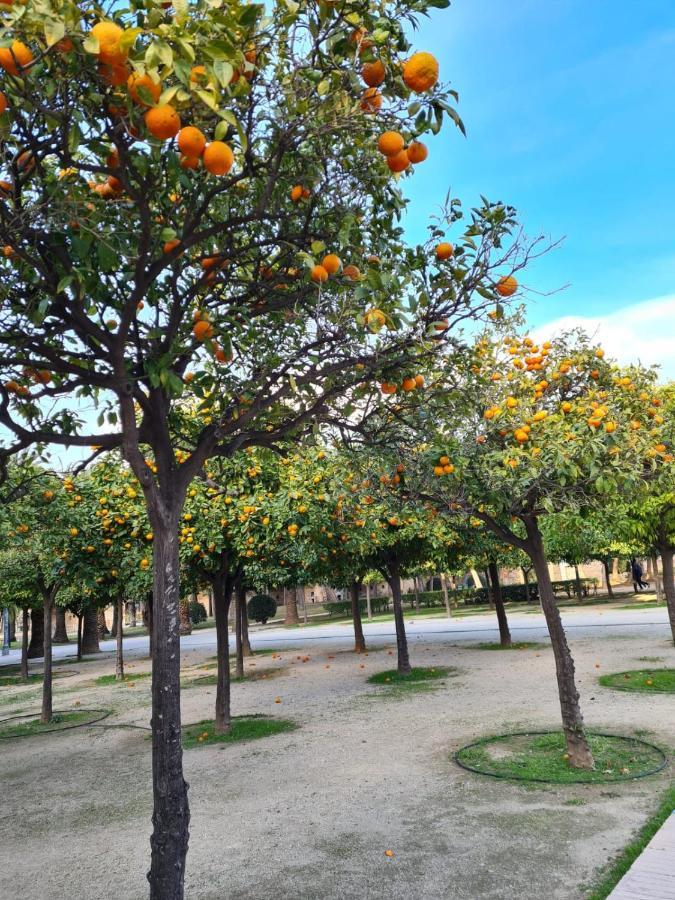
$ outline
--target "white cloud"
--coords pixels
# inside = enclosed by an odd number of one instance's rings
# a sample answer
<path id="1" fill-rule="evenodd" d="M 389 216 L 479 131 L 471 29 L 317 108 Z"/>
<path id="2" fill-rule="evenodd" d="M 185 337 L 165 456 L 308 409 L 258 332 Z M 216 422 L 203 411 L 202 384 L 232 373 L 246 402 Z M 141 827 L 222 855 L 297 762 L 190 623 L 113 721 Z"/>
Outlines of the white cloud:
<path id="1" fill-rule="evenodd" d="M 602 316 L 568 315 L 544 324 L 535 329 L 533 335 L 538 340 L 546 339 L 556 333 L 573 328 L 581 328 L 606 349 L 608 356 L 614 357 L 621 363 L 626 364 L 639 362 L 645 365 L 659 364 L 660 368 L 660 380 L 675 379 L 675 294 L 628 305 Z"/>

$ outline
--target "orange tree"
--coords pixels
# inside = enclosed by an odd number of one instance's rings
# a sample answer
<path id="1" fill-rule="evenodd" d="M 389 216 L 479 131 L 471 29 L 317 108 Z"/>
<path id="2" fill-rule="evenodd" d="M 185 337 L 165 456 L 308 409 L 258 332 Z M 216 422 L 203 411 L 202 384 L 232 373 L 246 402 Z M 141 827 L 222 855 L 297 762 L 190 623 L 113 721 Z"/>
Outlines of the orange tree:
<path id="1" fill-rule="evenodd" d="M 594 763 L 585 734 L 574 673 L 574 665 L 553 593 L 541 525 L 542 517 L 564 510 L 580 511 L 598 508 L 617 493 L 640 493 L 646 480 L 662 468 L 665 449 L 661 439 L 661 425 L 650 414 L 654 397 L 654 372 L 636 368 L 623 370 L 604 359 L 603 349 L 591 346 L 581 334 L 566 334 L 538 345 L 531 338 L 512 333 L 504 336 L 489 334 L 477 339 L 471 355 L 439 370 L 424 405 L 414 420 L 430 448 L 419 455 L 419 489 L 443 508 L 479 520 L 502 541 L 525 552 L 532 561 L 537 576 L 540 598 L 553 646 L 563 724 L 571 766 L 590 767 Z"/>
<path id="2" fill-rule="evenodd" d="M 4 455 L 37 443 L 121 450 L 140 484 L 153 533 L 154 620 L 152 697 L 153 827 L 149 880 L 151 897 L 182 897 L 190 815 L 182 764 L 179 689 L 179 521 L 187 489 L 208 458 L 289 436 L 323 419 L 349 416 L 355 387 L 405 374 L 410 353 L 431 352 L 459 320 L 478 315 L 495 301 L 494 265 L 508 255 L 515 267 L 524 252 L 509 211 L 488 204 L 473 214 L 452 260 L 453 246 L 405 248 L 397 218 L 405 203 L 398 187 L 427 153 L 420 138 L 457 116 L 433 56 L 412 51 L 403 28 L 442 0 L 404 0 L 384 5 L 364 2 L 349 11 L 333 4 L 177 2 L 174 8 L 159 0 L 85 9 L 68 0 L 55 9 L 32 1 L 2 7 L 0 47 L 3 170 L 0 182 L 0 369 L 0 420 L 9 435 Z M 203 397 L 210 392 L 212 410 L 182 466 L 177 464 L 171 418 L 181 394 Z M 92 402 L 100 407 L 99 428 L 89 419 Z M 451 220 L 461 215 L 453 202 Z"/>

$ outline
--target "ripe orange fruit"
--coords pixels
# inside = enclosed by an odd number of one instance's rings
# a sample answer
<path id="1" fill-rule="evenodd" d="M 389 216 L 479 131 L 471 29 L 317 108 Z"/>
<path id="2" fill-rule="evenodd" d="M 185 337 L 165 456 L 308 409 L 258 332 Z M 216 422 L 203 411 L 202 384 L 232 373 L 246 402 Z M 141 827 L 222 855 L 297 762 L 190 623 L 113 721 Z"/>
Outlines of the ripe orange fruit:
<path id="1" fill-rule="evenodd" d="M 163 254 L 169 254 L 173 250 L 181 244 L 180 239 L 175 238 L 166 242 L 163 246 Z"/>
<path id="2" fill-rule="evenodd" d="M 352 281 L 358 280 L 360 277 L 360 270 L 354 265 L 351 264 L 344 267 L 343 271 L 343 275 L 347 278 Z"/>
<path id="3" fill-rule="evenodd" d="M 316 283 L 323 283 L 327 281 L 329 276 L 328 272 L 323 265 L 315 265 L 311 271 L 311 279 Z"/>
<path id="4" fill-rule="evenodd" d="M 396 393 L 398 388 L 396 384 L 387 382 L 382 382 L 380 386 L 381 392 L 386 395 L 391 395 Z"/>
<path id="5" fill-rule="evenodd" d="M 194 170 L 199 168 L 201 161 L 198 156 L 191 156 L 181 155 L 179 162 L 180 166 L 184 169 Z"/>
<path id="6" fill-rule="evenodd" d="M 512 296 L 518 290 L 518 282 L 513 275 L 501 277 L 497 283 L 496 287 L 497 291 L 501 296 L 506 297 Z"/>
<path id="7" fill-rule="evenodd" d="M 203 161 L 204 167 L 210 174 L 217 175 L 225 175 L 232 167 L 234 160 L 234 155 L 230 147 L 222 141 L 213 141 L 206 146 L 203 155 Z"/>
<path id="8" fill-rule="evenodd" d="M 194 126 L 186 126 L 179 131 L 177 139 L 178 149 L 187 157 L 201 157 L 206 146 L 206 138 L 200 130 Z"/>
<path id="9" fill-rule="evenodd" d="M 382 96 L 377 88 L 369 87 L 364 92 L 361 99 L 360 106 L 361 110 L 367 113 L 372 114 L 377 113 L 382 106 Z"/>
<path id="10" fill-rule="evenodd" d="M 199 341 L 205 341 L 213 335 L 213 329 L 208 321 L 200 319 L 195 322 L 192 329 L 194 337 Z"/>
<path id="11" fill-rule="evenodd" d="M 129 77 L 127 82 L 128 90 L 133 100 L 138 104 L 144 106 L 150 106 L 157 103 L 161 94 L 162 89 L 161 84 L 157 83 L 147 74 L 132 73 Z M 140 88 L 144 94 L 149 95 L 150 101 L 143 99 L 139 92 Z"/>
<path id="12" fill-rule="evenodd" d="M 396 155 L 403 151 L 405 144 L 403 137 L 400 133 L 393 131 L 387 131 L 380 135 L 377 145 L 379 151 L 387 157 Z"/>
<path id="13" fill-rule="evenodd" d="M 428 157 L 428 149 L 424 143 L 417 141 L 412 141 L 406 150 L 411 163 L 416 164 L 423 162 Z"/>
<path id="14" fill-rule="evenodd" d="M 129 68 L 124 60 L 113 64 L 105 63 L 99 63 L 98 71 L 102 80 L 112 87 L 118 87 L 128 82 L 129 76 Z"/>
<path id="15" fill-rule="evenodd" d="M 111 190 L 116 193 L 121 193 L 124 189 L 121 181 L 117 177 L 110 175 L 107 180 L 107 183 Z"/>
<path id="16" fill-rule="evenodd" d="M 616 429 L 616 424 L 612 422 L 607 422 L 605 425 L 605 430 L 607 433 L 611 433 L 615 431 Z"/>
<path id="17" fill-rule="evenodd" d="M 415 376 L 415 380 L 417 388 L 421 388 L 424 386 L 425 382 L 424 376 L 420 374 L 419 374 Z"/>
<path id="18" fill-rule="evenodd" d="M 392 172 L 397 173 L 405 171 L 410 165 L 410 161 L 406 150 L 402 150 L 395 155 L 386 157 L 387 166 Z"/>
<path id="19" fill-rule="evenodd" d="M 167 140 L 176 136 L 180 129 L 181 125 L 179 115 L 171 105 L 165 104 L 150 108 L 145 115 L 145 120 L 146 126 L 153 137 L 159 140 Z"/>
<path id="20" fill-rule="evenodd" d="M 290 197 L 293 203 L 297 203 L 302 199 L 304 195 L 304 191 L 303 186 L 298 184 L 293 187 L 290 192 Z"/>
<path id="21" fill-rule="evenodd" d="M 447 242 L 442 242 L 437 245 L 435 253 L 438 260 L 443 261 L 448 259 L 453 256 L 454 250 L 453 245 Z"/>
<path id="22" fill-rule="evenodd" d="M 438 62 L 433 55 L 427 52 L 417 52 L 406 61 L 403 67 L 403 79 L 407 87 L 415 93 L 425 92 L 433 88 L 439 78 L 439 67 Z"/>
<path id="23" fill-rule="evenodd" d="M 7 110 L 8 105 L 7 99 L 4 93 L 0 92 L 0 116 Z"/>
<path id="24" fill-rule="evenodd" d="M 101 62 L 112 64 L 118 63 L 126 57 L 127 53 L 120 50 L 120 40 L 123 33 L 123 29 L 113 22 L 107 21 L 100 21 L 92 29 L 91 34 L 99 41 L 99 58 Z"/>
<path id="25" fill-rule="evenodd" d="M 605 352 L 602 348 L 598 348 L 597 350 L 596 348 L 595 354 L 596 358 L 601 359 L 605 356 Z"/>
<path id="26" fill-rule="evenodd" d="M 226 353 L 222 347 L 218 347 L 215 352 L 215 357 L 217 361 L 224 364 L 232 361 L 232 355 Z"/>
<path id="27" fill-rule="evenodd" d="M 208 82 L 209 78 L 206 68 L 202 65 L 192 66 L 190 73 L 190 83 L 206 84 Z"/>
<path id="28" fill-rule="evenodd" d="M 20 70 L 28 68 L 33 63 L 33 56 L 31 51 L 26 45 L 19 41 L 14 40 L 10 47 L 4 47 L 0 48 L 0 65 L 5 71 L 14 76 L 18 75 Z"/>
<path id="29" fill-rule="evenodd" d="M 340 258 L 335 254 L 328 254 L 321 260 L 321 265 L 329 275 L 333 275 L 337 273 L 341 267 L 342 264 Z"/>
<path id="30" fill-rule="evenodd" d="M 405 377 L 402 382 L 402 387 L 405 392 L 409 392 L 415 390 L 417 386 L 417 383 L 414 377 Z"/>
<path id="31" fill-rule="evenodd" d="M 364 63 L 362 70 L 362 76 L 364 83 L 370 87 L 378 87 L 385 79 L 385 68 L 383 64 L 379 59 L 371 63 Z"/>

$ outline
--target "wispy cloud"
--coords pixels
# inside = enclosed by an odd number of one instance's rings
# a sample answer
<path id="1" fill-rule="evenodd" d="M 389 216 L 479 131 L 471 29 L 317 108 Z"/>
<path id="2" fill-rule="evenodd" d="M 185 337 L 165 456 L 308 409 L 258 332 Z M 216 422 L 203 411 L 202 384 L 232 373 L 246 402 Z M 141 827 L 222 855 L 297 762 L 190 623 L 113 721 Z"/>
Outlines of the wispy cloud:
<path id="1" fill-rule="evenodd" d="M 559 318 L 539 326 L 533 334 L 540 340 L 570 328 L 580 328 L 600 342 L 609 354 L 622 363 L 641 363 L 645 365 L 660 365 L 660 378 L 664 380 L 675 379 L 675 295 L 668 295 L 623 307 L 605 315 L 597 316 L 572 315 Z"/>

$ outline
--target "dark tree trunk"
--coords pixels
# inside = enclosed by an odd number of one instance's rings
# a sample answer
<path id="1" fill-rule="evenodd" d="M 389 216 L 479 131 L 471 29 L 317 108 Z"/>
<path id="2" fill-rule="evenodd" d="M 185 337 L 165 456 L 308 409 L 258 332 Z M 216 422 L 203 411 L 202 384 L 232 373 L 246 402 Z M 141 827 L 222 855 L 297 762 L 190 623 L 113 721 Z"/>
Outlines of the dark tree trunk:
<path id="1" fill-rule="evenodd" d="M 444 600 L 447 618 L 451 618 L 451 609 L 449 600 L 449 596 L 447 579 L 445 573 L 441 573 L 440 577 Z"/>
<path id="2" fill-rule="evenodd" d="M 213 580 L 213 602 L 215 619 L 217 643 L 217 684 L 215 714 L 215 733 L 224 734 L 231 730 L 231 690 L 228 621 L 228 617 L 232 594 L 232 583 L 226 571 L 221 571 Z M 239 615 L 237 610 L 237 620 Z"/>
<path id="3" fill-rule="evenodd" d="M 99 639 L 103 639 L 110 635 L 110 631 L 107 625 L 105 613 L 105 608 L 99 608 L 97 611 L 97 619 L 98 633 Z"/>
<path id="4" fill-rule="evenodd" d="M 119 609 L 116 601 L 113 605 L 113 616 L 111 628 L 110 633 L 111 638 L 117 638 L 117 633 L 119 617 Z M 123 616 L 123 610 L 122 612 L 122 618 Z"/>
<path id="5" fill-rule="evenodd" d="M 500 643 L 502 647 L 507 647 L 511 646 L 512 641 L 508 624 L 507 616 L 504 604 L 499 574 L 499 569 L 495 562 L 491 561 L 488 566 L 488 571 L 490 579 L 490 589 L 496 611 L 499 628 L 500 638 Z"/>
<path id="6" fill-rule="evenodd" d="M 595 763 L 586 737 L 575 680 L 575 667 L 569 648 L 552 587 L 542 536 L 536 518 L 532 517 L 525 520 L 528 541 L 527 551 L 532 561 L 537 577 L 540 599 L 546 620 L 556 664 L 557 680 L 562 719 L 570 765 L 577 768 L 591 769 Z"/>
<path id="7" fill-rule="evenodd" d="M 656 553 L 651 556 L 652 562 L 652 566 L 654 581 L 656 599 L 656 603 L 660 603 L 662 598 L 661 584 L 658 566 L 658 557 Z"/>
<path id="8" fill-rule="evenodd" d="M 115 633 L 116 641 L 116 681 L 124 681 L 123 639 L 124 603 L 124 599 L 120 596 L 117 600 L 115 607 L 117 622 L 117 628 Z"/>
<path id="9" fill-rule="evenodd" d="M 192 624 L 190 618 L 189 603 L 190 603 L 189 599 L 181 599 L 179 606 L 180 618 L 180 635 L 190 635 L 192 632 Z"/>
<path id="10" fill-rule="evenodd" d="M 132 600 L 129 605 L 130 627 L 136 628 L 137 623 L 137 608 L 136 601 Z"/>
<path id="11" fill-rule="evenodd" d="M 245 595 L 245 589 L 241 578 L 239 577 L 236 582 L 235 589 L 236 594 L 235 603 L 235 648 L 236 652 L 235 677 L 240 678 L 244 678 L 244 666 L 243 661 L 245 653 L 244 652 L 243 627 L 246 604 Z"/>
<path id="12" fill-rule="evenodd" d="M 287 591 L 286 600 L 284 625 L 290 625 L 299 624 L 297 588 Z"/>
<path id="13" fill-rule="evenodd" d="M 82 649 L 83 627 L 83 614 L 78 612 L 77 617 L 77 660 L 78 662 L 82 660 Z"/>
<path id="14" fill-rule="evenodd" d="M 244 589 L 241 606 L 241 630 L 242 652 L 244 657 L 252 656 L 253 654 L 251 647 L 249 635 L 249 623 L 246 599 L 246 590 Z"/>
<path id="15" fill-rule="evenodd" d="M 413 581 L 415 604 L 416 612 L 419 613 L 420 611 L 419 583 L 418 576 L 414 576 Z"/>
<path id="16" fill-rule="evenodd" d="M 44 606 L 33 606 L 31 609 L 31 632 L 30 641 L 27 652 L 28 659 L 43 657 L 44 649 Z"/>
<path id="17" fill-rule="evenodd" d="M 209 589 L 207 594 L 208 598 L 208 614 L 209 618 L 213 618 L 214 614 L 213 605 L 213 593 L 211 589 Z"/>
<path id="18" fill-rule="evenodd" d="M 525 588 L 525 593 L 527 603 L 531 602 L 531 597 L 529 579 L 529 569 L 526 567 L 521 567 L 521 571 L 523 576 Z"/>
<path id="19" fill-rule="evenodd" d="M 403 611 L 399 561 L 395 558 L 390 558 L 387 565 L 386 576 L 392 593 L 397 644 L 397 664 L 398 674 L 407 675 L 411 672 Z"/>
<path id="20" fill-rule="evenodd" d="M 84 610 L 83 619 L 82 654 L 85 655 L 96 653 L 100 651 L 99 642 L 98 611 L 96 607 L 90 606 Z"/>
<path id="21" fill-rule="evenodd" d="M 180 623 L 179 618 L 180 576 L 178 530 L 179 504 L 174 500 L 171 508 L 160 508 L 160 501 L 147 503 L 154 536 L 153 555 L 152 728 L 153 829 L 151 839 L 151 867 L 148 877 L 150 885 L 150 900 L 183 900 L 185 867 L 189 836 L 189 821 L 188 786 L 183 777 L 181 729 L 180 688 Z"/>
<path id="22" fill-rule="evenodd" d="M 675 645 L 675 580 L 673 558 L 673 548 L 668 544 L 664 544 L 659 547 L 662 561 L 663 586 L 670 624 L 673 641 Z"/>
<path id="23" fill-rule="evenodd" d="M 360 583 L 354 579 L 350 585 L 351 608 L 354 626 L 355 648 L 355 653 L 361 653 L 367 651 L 362 624 L 360 604 Z"/>
<path id="24" fill-rule="evenodd" d="M 69 643 L 69 641 L 66 629 L 66 611 L 64 607 L 56 606 L 54 613 L 54 619 L 55 623 L 52 641 L 55 644 L 64 644 Z"/>
<path id="25" fill-rule="evenodd" d="M 46 724 L 51 723 L 53 716 L 52 673 L 52 637 L 51 620 L 55 591 L 51 590 L 44 590 L 44 618 L 45 626 L 43 630 L 43 645 L 44 667 L 42 696 L 41 723 Z"/>
<path id="26" fill-rule="evenodd" d="M 494 602 L 494 597 L 491 589 L 490 582 L 490 575 L 488 570 L 486 569 L 483 574 L 485 579 L 488 596 L 488 605 L 490 609 L 494 609 L 495 605 Z"/>
<path id="27" fill-rule="evenodd" d="M 10 644 L 16 640 L 16 608 L 11 608 L 9 616 L 9 636 Z"/>
<path id="28" fill-rule="evenodd" d="M 607 591 L 609 599 L 614 599 L 614 594 L 610 579 L 610 568 L 608 559 L 603 558 L 602 562 L 605 578 Z"/>
<path id="29" fill-rule="evenodd" d="M 574 564 L 575 576 L 575 592 L 578 599 L 582 599 L 582 589 L 580 576 L 579 572 L 578 565 Z"/>
<path id="30" fill-rule="evenodd" d="M 21 667 L 20 672 L 22 681 L 28 681 L 28 639 L 29 617 L 28 609 L 25 606 L 22 610 L 22 633 L 21 656 Z"/>

